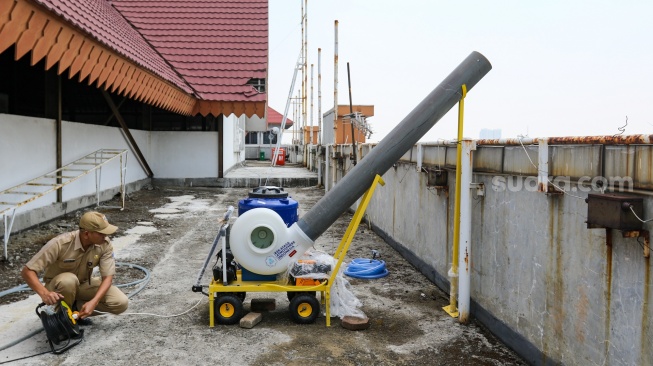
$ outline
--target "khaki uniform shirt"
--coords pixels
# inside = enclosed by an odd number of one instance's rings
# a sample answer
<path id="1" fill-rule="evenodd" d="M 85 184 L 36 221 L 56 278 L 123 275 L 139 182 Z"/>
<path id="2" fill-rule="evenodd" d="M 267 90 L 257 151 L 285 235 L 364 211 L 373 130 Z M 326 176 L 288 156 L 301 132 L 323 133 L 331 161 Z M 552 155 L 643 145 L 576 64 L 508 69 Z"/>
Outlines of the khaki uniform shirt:
<path id="1" fill-rule="evenodd" d="M 113 252 L 113 247 L 108 238 L 103 244 L 91 246 L 85 251 L 81 243 L 79 235 L 79 230 L 62 234 L 52 239 L 42 247 L 40 251 L 26 264 L 26 267 L 38 273 L 45 270 L 43 279 L 46 284 L 53 278 L 61 273 L 68 272 L 74 273 L 78 277 L 80 284 L 86 282 L 90 282 L 91 275 L 94 267 L 99 266 L 100 273 L 102 277 L 113 275 L 115 274 L 115 262 Z"/>

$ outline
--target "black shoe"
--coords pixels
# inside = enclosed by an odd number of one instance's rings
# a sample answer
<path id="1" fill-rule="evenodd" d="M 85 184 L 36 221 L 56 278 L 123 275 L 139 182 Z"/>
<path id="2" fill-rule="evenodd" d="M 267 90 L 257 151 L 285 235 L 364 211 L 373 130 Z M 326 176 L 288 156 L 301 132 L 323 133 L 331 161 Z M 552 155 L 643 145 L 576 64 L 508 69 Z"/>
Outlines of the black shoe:
<path id="1" fill-rule="evenodd" d="M 77 324 L 81 326 L 89 326 L 93 325 L 93 321 L 92 320 L 88 318 L 83 318 L 85 319 L 77 319 Z"/>

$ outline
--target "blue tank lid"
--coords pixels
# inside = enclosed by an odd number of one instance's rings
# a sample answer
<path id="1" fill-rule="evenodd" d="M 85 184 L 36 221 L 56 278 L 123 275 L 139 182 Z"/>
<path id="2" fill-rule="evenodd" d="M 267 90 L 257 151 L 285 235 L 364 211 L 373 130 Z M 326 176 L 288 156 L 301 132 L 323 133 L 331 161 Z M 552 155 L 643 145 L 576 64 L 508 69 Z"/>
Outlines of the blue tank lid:
<path id="1" fill-rule="evenodd" d="M 279 214 L 288 227 L 298 220 L 298 202 L 291 198 L 283 188 L 274 186 L 261 186 L 252 189 L 247 198 L 240 200 L 238 206 L 238 214 L 240 215 L 249 210 L 256 208 L 267 208 L 272 210 Z"/>

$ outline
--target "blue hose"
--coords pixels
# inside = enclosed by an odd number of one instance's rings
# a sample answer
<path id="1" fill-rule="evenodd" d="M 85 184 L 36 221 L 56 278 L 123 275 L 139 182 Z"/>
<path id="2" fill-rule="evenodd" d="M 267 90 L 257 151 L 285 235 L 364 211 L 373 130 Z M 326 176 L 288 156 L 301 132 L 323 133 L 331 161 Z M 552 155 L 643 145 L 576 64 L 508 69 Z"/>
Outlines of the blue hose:
<path id="1" fill-rule="evenodd" d="M 385 261 L 381 260 L 373 260 L 362 258 L 356 258 L 349 264 L 345 270 L 345 275 L 355 278 L 366 279 L 375 279 L 384 277 L 388 275 L 389 273 L 385 265 Z"/>

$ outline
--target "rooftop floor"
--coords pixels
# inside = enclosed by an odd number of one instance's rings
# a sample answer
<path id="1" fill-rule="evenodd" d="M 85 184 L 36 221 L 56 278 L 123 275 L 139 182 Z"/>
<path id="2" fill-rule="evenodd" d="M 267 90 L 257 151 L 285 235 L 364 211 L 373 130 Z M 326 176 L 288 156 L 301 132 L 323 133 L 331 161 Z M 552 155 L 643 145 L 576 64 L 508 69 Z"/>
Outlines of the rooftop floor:
<path id="1" fill-rule="evenodd" d="M 286 163 L 280 166 L 272 166 L 270 161 L 245 160 L 247 161 L 237 165 L 226 173 L 223 179 L 224 187 L 255 187 L 265 185 L 272 185 L 284 187 L 308 187 L 317 185 L 317 173 L 310 171 L 301 164 L 296 164 Z"/>

